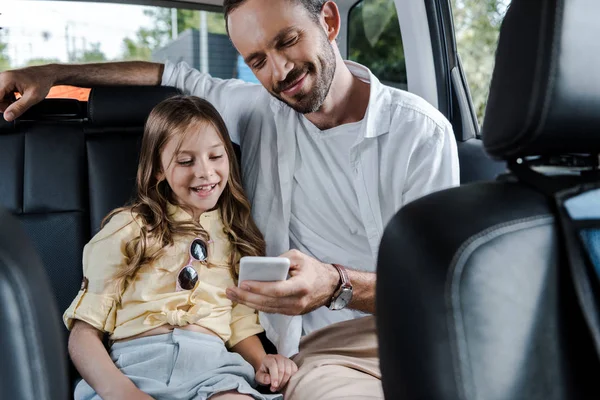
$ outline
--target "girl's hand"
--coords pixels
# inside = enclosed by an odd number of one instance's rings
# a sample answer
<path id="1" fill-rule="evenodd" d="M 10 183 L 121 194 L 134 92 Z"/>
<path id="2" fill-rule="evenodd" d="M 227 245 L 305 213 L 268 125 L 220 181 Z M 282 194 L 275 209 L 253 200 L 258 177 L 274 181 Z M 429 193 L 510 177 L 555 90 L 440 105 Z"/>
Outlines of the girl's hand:
<path id="1" fill-rule="evenodd" d="M 275 355 L 271 354 L 267 354 L 263 359 L 260 368 L 257 370 L 255 378 L 258 383 L 264 385 L 270 385 L 270 390 L 273 392 L 278 391 L 286 385 L 293 374 L 297 372 L 298 368 L 294 362 L 288 358 L 278 354 Z"/>

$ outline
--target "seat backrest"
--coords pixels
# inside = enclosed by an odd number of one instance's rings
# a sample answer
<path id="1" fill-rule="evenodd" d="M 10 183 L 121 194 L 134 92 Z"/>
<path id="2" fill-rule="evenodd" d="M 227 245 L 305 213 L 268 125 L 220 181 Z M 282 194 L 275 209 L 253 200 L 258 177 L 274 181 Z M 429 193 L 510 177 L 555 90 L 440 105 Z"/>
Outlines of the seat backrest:
<path id="1" fill-rule="evenodd" d="M 472 138 L 467 140 L 457 142 L 457 147 L 460 166 L 460 179 L 461 185 L 478 182 L 491 181 L 495 180 L 498 176 L 506 172 L 506 163 L 503 161 L 493 160 L 485 151 L 482 140 L 476 138 Z"/>
<path id="2" fill-rule="evenodd" d="M 166 87 L 103 87 L 91 89 L 89 104 L 75 100 L 47 99 L 34 107 L 14 123 L 0 122 L 0 205 L 19 218 L 42 260 L 59 312 L 58 321 L 78 292 L 82 279 L 81 263 L 83 247 L 100 228 L 101 221 L 108 212 L 127 203 L 134 193 L 139 150 L 144 124 L 151 109 L 163 99 L 179 93 L 178 89 Z M 62 349 L 69 332 L 62 326 Z M 70 365 L 70 380 L 76 379 L 78 373 Z"/>
<path id="3" fill-rule="evenodd" d="M 600 398 L 600 386 L 596 384 L 600 364 L 579 304 L 563 251 L 563 243 L 556 229 L 553 204 L 544 196 L 510 175 L 496 182 L 471 184 L 426 196 L 401 209 L 387 227 L 381 244 L 378 265 L 377 296 L 381 365 L 385 398 L 467 399 L 583 399 Z M 499 160 L 551 162 L 566 153 L 599 154 L 600 150 L 600 48 L 593 32 L 600 33 L 594 16 L 600 12 L 600 3 L 592 1 L 556 0 L 513 0 L 502 26 L 483 134 L 486 151 Z M 571 179 L 572 169 L 563 179 Z"/>
<path id="4" fill-rule="evenodd" d="M 89 191 L 89 200 L 90 224 L 92 236 L 100 229 L 103 218 L 112 210 L 129 202 L 135 193 L 137 171 L 141 141 L 145 122 L 152 108 L 162 100 L 181 93 L 177 89 L 170 87 L 138 87 L 123 86 L 119 87 L 99 87 L 91 89 L 89 101 L 88 121 L 83 127 L 85 134 Z"/>
<path id="5" fill-rule="evenodd" d="M 54 296 L 48 282 L 48 277 L 40 259 L 20 223 L 4 209 L 0 209 L 0 305 L 0 325 L 2 329 L 0 336 L 0 348 L 2 348 L 2 362 L 0 362 L 0 398 L 22 400 L 36 399 L 45 400 L 64 400 L 69 398 L 69 388 L 67 382 L 67 366 L 61 334 L 60 315 L 54 301 Z"/>
<path id="6" fill-rule="evenodd" d="M 85 139 L 82 126 L 86 110 L 85 104 L 74 100 L 47 100 L 35 107 L 14 123 L 3 123 L 0 127 L 0 205 L 18 217 L 39 253 L 47 272 L 60 310 L 65 310 L 76 294 L 82 278 L 81 266 L 81 252 L 90 235 L 88 213 L 86 152 Z"/>

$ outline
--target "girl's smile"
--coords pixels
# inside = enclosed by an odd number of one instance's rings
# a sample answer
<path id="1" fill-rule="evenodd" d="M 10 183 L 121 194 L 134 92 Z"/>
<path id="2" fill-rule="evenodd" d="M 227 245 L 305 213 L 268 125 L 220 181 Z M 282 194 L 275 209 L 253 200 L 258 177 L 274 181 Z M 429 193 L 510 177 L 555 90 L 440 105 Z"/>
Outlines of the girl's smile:
<path id="1" fill-rule="evenodd" d="M 202 198 L 206 198 L 212 195 L 215 191 L 214 189 L 216 188 L 219 183 L 218 181 L 217 183 L 205 185 L 202 185 L 195 187 L 190 188 L 192 192 L 194 192 L 197 196 Z"/>

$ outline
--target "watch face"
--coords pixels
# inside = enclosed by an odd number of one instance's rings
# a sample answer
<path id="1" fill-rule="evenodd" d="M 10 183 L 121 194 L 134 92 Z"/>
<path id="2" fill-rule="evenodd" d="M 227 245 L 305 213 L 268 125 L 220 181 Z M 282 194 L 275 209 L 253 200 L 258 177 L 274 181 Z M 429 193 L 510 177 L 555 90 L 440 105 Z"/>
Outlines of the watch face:
<path id="1" fill-rule="evenodd" d="M 335 310 L 340 310 L 346 307 L 350 302 L 352 298 L 352 293 L 353 293 L 351 288 L 342 288 L 342 290 L 338 297 L 335 300 L 332 309 Z"/>

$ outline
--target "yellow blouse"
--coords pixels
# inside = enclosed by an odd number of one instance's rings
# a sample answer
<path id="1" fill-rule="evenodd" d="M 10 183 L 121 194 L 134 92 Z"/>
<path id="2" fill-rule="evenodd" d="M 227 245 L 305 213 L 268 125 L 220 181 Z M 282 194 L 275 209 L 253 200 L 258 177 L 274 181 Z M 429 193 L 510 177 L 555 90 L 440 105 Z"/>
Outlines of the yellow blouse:
<path id="1" fill-rule="evenodd" d="M 193 290 L 176 291 L 177 276 L 181 268 L 186 265 L 193 236 L 176 238 L 174 244 L 164 249 L 163 255 L 150 265 L 141 267 L 121 295 L 121 302 L 118 302 L 118 294 L 111 278 L 125 265 L 124 249 L 127 242 L 139 234 L 139 225 L 129 211 L 116 214 L 92 239 L 85 247 L 83 253 L 83 263 L 84 285 L 63 316 L 63 320 L 68 329 L 72 328 L 74 318 L 85 321 L 99 330 L 110 334 L 110 340 L 127 338 L 166 324 L 177 326 L 196 324 L 215 332 L 230 348 L 250 336 L 264 331 L 259 323 L 256 311 L 241 304 L 234 304 L 225 296 L 225 288 L 236 285 L 229 269 L 231 245 L 223 229 L 220 210 L 202 213 L 200 223 L 209 235 L 211 241 L 208 245 L 208 260 L 212 267 L 196 261 L 192 263 L 198 274 L 198 282 Z M 180 208 L 170 205 L 169 210 L 176 220 L 191 219 L 190 215 Z"/>

